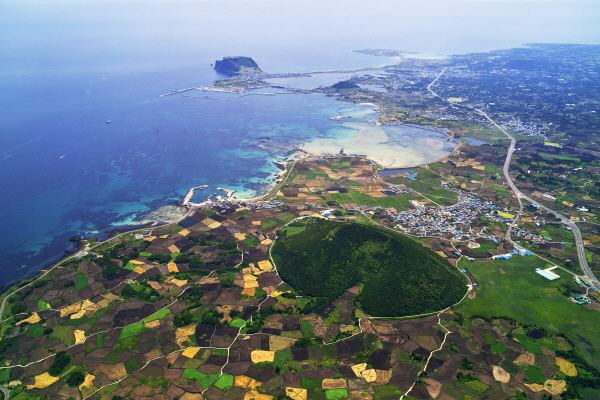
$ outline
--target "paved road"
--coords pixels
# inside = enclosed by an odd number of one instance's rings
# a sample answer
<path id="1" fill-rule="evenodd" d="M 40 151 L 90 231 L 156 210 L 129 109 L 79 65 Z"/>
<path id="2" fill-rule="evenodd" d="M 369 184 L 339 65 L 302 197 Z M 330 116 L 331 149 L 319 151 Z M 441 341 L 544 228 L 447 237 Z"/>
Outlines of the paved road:
<path id="1" fill-rule="evenodd" d="M 439 79 L 445 72 L 447 68 L 448 67 L 444 67 L 441 71 L 427 87 L 427 89 L 433 96 L 438 98 L 446 102 L 446 100 L 440 97 L 432 88 L 437 82 Z"/>
<path id="2" fill-rule="evenodd" d="M 596 290 L 600 291 L 600 283 L 589 266 L 586 257 L 585 249 L 581 233 L 577 225 L 572 221 L 560 213 L 534 200 L 520 191 L 513 181 L 509 174 L 509 169 L 513 154 L 515 150 L 517 141 L 511 134 L 498 124 L 481 109 L 475 108 L 476 111 L 485 118 L 510 139 L 510 143 L 503 168 L 503 174 L 509 186 L 517 198 L 519 205 L 519 217 L 523 210 L 523 205 L 522 200 L 525 200 L 535 205 L 541 209 L 552 214 L 556 217 L 563 223 L 570 228 L 574 235 L 575 239 L 579 263 L 584 274 Z M 432 88 L 446 71 L 446 66 L 426 88 L 433 96 L 438 98 L 447 103 L 447 101 L 436 93 Z M 506 240 L 514 244 L 511 235 L 512 228 L 517 224 L 518 216 L 509 226 L 506 233 Z M 457 104 L 449 104 L 453 107 L 463 107 Z"/>
<path id="3" fill-rule="evenodd" d="M 523 211 L 523 206 L 522 199 L 524 195 L 522 193 L 514 183 L 509 173 L 510 164 L 516 147 L 516 140 L 513 136 L 500 126 L 483 111 L 476 108 L 476 111 L 483 116 L 510 139 L 510 143 L 505 161 L 503 167 L 503 174 L 509 186 L 515 195 L 519 204 L 519 211 L 517 217 L 511 223 L 507 229 L 505 239 L 510 243 L 515 244 L 511 235 L 513 227 L 517 225 L 519 219 Z"/>
<path id="4" fill-rule="evenodd" d="M 587 261 L 581 233 L 577 225 L 572 221 L 560 213 L 534 200 L 520 191 L 513 181 L 509 174 L 509 168 L 512 157 L 515 150 L 516 140 L 512 135 L 499 125 L 482 110 L 474 109 L 510 139 L 510 144 L 505 162 L 503 168 L 503 173 L 506 180 L 511 189 L 517 198 L 520 206 L 520 213 L 523 209 L 522 200 L 523 199 L 535 205 L 541 209 L 552 214 L 571 229 L 575 237 L 577 252 L 580 265 L 584 274 L 596 289 L 600 291 L 600 283 L 589 266 Z M 507 238 L 512 242 L 509 236 L 513 223 L 507 231 Z"/>

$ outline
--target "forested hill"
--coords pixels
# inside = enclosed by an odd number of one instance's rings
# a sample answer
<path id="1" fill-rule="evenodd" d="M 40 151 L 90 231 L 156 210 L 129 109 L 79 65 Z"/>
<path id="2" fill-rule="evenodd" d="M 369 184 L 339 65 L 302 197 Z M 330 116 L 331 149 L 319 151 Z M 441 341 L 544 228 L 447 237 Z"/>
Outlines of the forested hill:
<path id="1" fill-rule="evenodd" d="M 353 223 L 343 223 L 310 218 L 298 221 L 283 229 L 275 243 L 272 253 L 280 274 L 283 279 L 302 294 L 332 300 L 339 296 L 347 289 L 358 284 L 364 284 L 359 300 L 364 310 L 372 316 L 406 316 L 439 310 L 457 302 L 466 292 L 465 279 L 457 270 L 436 254 L 412 240 L 398 234 L 393 234 L 376 227 Z"/>

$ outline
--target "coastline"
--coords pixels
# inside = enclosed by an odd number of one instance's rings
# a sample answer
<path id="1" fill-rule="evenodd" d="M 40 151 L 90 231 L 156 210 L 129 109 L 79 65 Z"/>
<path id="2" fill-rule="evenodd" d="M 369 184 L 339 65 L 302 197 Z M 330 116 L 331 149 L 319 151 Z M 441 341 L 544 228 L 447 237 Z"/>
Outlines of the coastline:
<path id="1" fill-rule="evenodd" d="M 122 235 L 173 225 L 184 219 L 196 210 L 202 208 L 212 205 L 212 202 L 205 201 L 201 203 L 190 203 L 188 207 L 178 206 L 177 207 L 186 209 L 182 215 L 175 219 L 167 221 L 141 221 L 139 225 L 124 225 L 117 227 L 112 226 L 103 233 L 95 244 L 87 249 L 83 244 L 84 238 L 78 238 L 79 246 L 64 252 L 52 258 L 35 269 L 32 269 L 31 273 L 23 277 L 5 283 L 0 286 L 0 296 L 4 301 L 9 297 L 23 288 L 47 275 L 50 271 L 64 263 L 74 258 L 76 254 L 83 250 L 91 250 L 101 245 L 116 239 Z M 288 168 L 293 161 L 284 161 L 276 160 L 286 166 L 285 169 L 276 174 L 264 188 L 265 193 L 255 197 L 249 198 L 236 198 L 235 201 L 246 202 L 251 202 L 260 201 L 275 194 L 279 189 L 278 178 L 283 175 L 289 176 Z M 170 206 L 168 203 L 149 212 L 148 214 L 155 212 L 161 208 Z M 3 311 L 0 308 L 0 320 L 2 320 Z"/>
<path id="2" fill-rule="evenodd" d="M 102 243 L 115 239 L 125 233 L 174 224 L 189 214 L 190 210 L 200 207 L 207 207 L 215 204 L 207 199 L 199 203 L 192 202 L 193 192 L 187 203 L 174 206 L 172 201 L 161 205 L 146 213 L 140 218 L 131 223 L 120 225 L 110 225 L 97 236 Z M 268 200 L 276 194 L 279 187 L 287 180 L 293 169 L 293 165 L 299 158 L 325 157 L 329 154 L 336 154 L 339 148 L 332 152 L 310 152 L 303 148 L 307 141 L 300 147 L 289 151 L 284 162 L 278 157 L 273 157 L 269 161 L 276 164 L 280 163 L 285 168 L 267 178 L 259 193 L 252 197 L 237 197 L 234 190 L 229 192 L 228 199 L 239 202 L 254 202 Z M 77 252 L 81 250 L 81 246 L 74 249 L 69 249 L 48 259 L 48 261 L 31 268 L 30 272 L 24 276 L 5 283 L 0 286 L 0 294 L 8 293 L 15 285 L 35 278 L 40 274 L 73 257 Z M 355 102 L 337 98 L 335 100 L 362 106 L 370 106 L 377 114 L 377 118 L 371 125 L 375 127 L 401 125 L 432 131 L 439 134 L 445 134 L 440 130 L 433 129 L 425 125 L 395 124 L 385 124 L 382 120 L 384 110 L 382 105 L 374 102 Z M 457 150 L 460 144 L 453 140 L 456 144 L 453 149 L 438 158 L 424 162 L 409 162 L 400 168 L 408 168 L 426 165 L 444 159 Z M 382 169 L 397 168 L 377 161 L 371 155 L 355 151 L 348 151 L 347 155 L 367 158 Z M 168 217 L 160 210 L 167 207 L 176 207 L 180 209 L 180 214 Z M 366 136 L 363 131 L 359 136 Z M 156 217 L 148 219 L 152 214 Z M 182 198 L 183 202 L 188 194 Z M 186 193 L 193 189 L 189 188 Z M 197 185 L 196 188 L 204 185 Z"/>
<path id="3" fill-rule="evenodd" d="M 74 252 L 48 267 L 37 270 L 32 276 L 8 284 L 0 289 L 0 296 L 3 300 L 0 304 L 0 321 L 3 321 L 4 309 L 9 298 L 23 289 L 33 284 L 37 281 L 43 278 L 50 273 L 56 268 L 62 265 L 62 264 L 75 258 L 78 253 L 84 250 L 89 251 L 103 245 L 124 235 L 149 229 L 148 225 L 140 228 L 123 230 L 123 231 L 112 235 L 106 239 L 96 242 L 90 247 L 86 246 L 80 247 Z M 189 209 L 184 216 L 175 221 L 162 224 L 158 224 L 150 227 L 151 229 L 173 225 L 186 218 L 193 209 Z"/>

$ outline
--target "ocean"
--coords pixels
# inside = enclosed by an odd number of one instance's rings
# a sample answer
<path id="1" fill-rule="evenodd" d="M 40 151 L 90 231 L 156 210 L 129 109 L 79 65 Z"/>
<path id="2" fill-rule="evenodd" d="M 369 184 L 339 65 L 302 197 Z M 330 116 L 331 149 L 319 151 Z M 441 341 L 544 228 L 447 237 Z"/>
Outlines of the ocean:
<path id="1" fill-rule="evenodd" d="M 355 48 L 380 47 L 444 54 L 507 47 L 538 39 L 535 20 L 517 32 L 480 35 L 467 47 L 462 39 L 467 30 L 449 31 L 442 12 L 431 16 L 431 9 L 383 1 L 379 10 L 360 2 L 350 7 L 347 2 L 248 1 L 148 2 L 126 1 L 6 1 L 0 8 L 0 222 L 0 285 L 22 278 L 59 259 L 70 248 L 69 237 L 100 235 L 138 220 L 150 211 L 167 204 L 180 202 L 188 187 L 203 184 L 233 188 L 241 195 L 259 194 L 277 171 L 272 161 L 296 146 L 336 147 L 349 138 L 371 131 L 376 114 L 371 107 L 340 102 L 322 95 L 292 94 L 242 96 L 193 92 L 164 97 L 159 95 L 177 89 L 210 84 L 218 78 L 210 64 L 227 54 L 252 56 L 264 70 L 272 72 L 298 72 L 380 66 L 394 60 L 354 53 Z M 595 19 L 574 5 L 568 13 L 554 13 L 564 21 L 590 27 Z M 594 41 L 593 33 L 579 28 L 579 36 L 562 41 Z M 419 27 L 409 16 L 411 12 L 433 18 Z M 405 133 L 414 136 L 414 132 L 391 131 L 386 133 L 395 141 Z M 352 122 L 330 120 L 335 115 L 354 115 Z M 467 16 L 475 26 L 482 26 L 476 12 Z M 421 157 L 427 146 L 417 149 Z M 442 153 L 448 150 L 443 146 L 436 148 Z"/>

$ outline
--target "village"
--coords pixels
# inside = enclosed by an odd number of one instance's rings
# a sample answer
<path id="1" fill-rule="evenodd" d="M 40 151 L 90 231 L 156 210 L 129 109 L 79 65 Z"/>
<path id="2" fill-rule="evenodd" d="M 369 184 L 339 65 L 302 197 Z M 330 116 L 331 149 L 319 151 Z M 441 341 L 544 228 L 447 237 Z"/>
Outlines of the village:
<path id="1" fill-rule="evenodd" d="M 376 165 L 359 157 L 341 156 L 300 159 L 288 164 L 270 193 L 249 201 L 218 195 L 201 206 L 190 204 L 188 215 L 175 224 L 128 233 L 102 244 L 92 242 L 53 272 L 53 279 L 42 279 L 19 295 L 13 307 L 15 313 L 12 327 L 2 326 L 8 333 L 0 375 L 8 373 L 8 385 L 15 393 L 46 393 L 55 398 L 108 398 L 115 396 L 140 398 L 223 399 L 268 400 L 283 395 L 295 400 L 318 398 L 386 398 L 383 393 L 399 396 L 411 387 L 424 367 L 432 373 L 426 384 L 413 388 L 415 395 L 437 397 L 455 375 L 468 371 L 460 360 L 474 356 L 457 334 L 450 337 L 456 352 L 446 349 L 426 364 L 427 356 L 444 341 L 436 316 L 401 321 L 371 318 L 355 304 L 360 288 L 351 288 L 331 304 L 319 304 L 318 299 L 301 296 L 281 279 L 269 251 L 281 228 L 300 218 L 315 218 L 383 226 L 416 238 L 469 277 L 469 298 L 475 298 L 483 280 L 473 273 L 480 261 L 505 269 L 511 263 L 537 259 L 530 250 L 504 242 L 505 227 L 515 218 L 515 211 L 466 191 L 458 181 L 422 169 L 402 171 L 389 175 L 376 174 Z M 535 384 L 511 379 L 509 371 L 483 364 L 469 380 L 492 392 L 504 381 L 524 390 L 540 390 Z M 485 326 L 470 328 L 479 339 L 474 350 L 494 356 L 486 342 L 508 347 L 515 357 L 527 353 L 518 342 Z M 598 296 L 582 277 L 576 277 L 579 290 L 561 300 L 585 308 L 597 303 Z M 552 284 L 569 279 L 564 269 L 534 261 L 536 275 Z M 459 314 L 441 313 L 443 323 L 457 324 Z M 557 394 L 564 389 L 564 383 L 559 382 L 542 390 Z M 420 187 L 420 180 L 436 181 L 439 187 Z M 435 168 L 458 168 L 454 164 L 441 163 Z M 78 370 L 82 380 L 68 378 Z"/>

